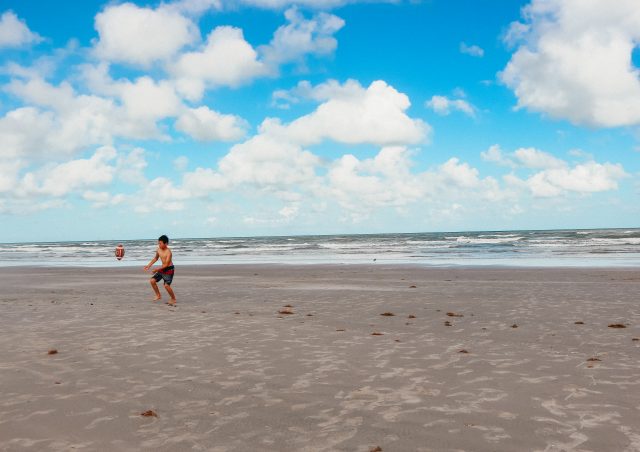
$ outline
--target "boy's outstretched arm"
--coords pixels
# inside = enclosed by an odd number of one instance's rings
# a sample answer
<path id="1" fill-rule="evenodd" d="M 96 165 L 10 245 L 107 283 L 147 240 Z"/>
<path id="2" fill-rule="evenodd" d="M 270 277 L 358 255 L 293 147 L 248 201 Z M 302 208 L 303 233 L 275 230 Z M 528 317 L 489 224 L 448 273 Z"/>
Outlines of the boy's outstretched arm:
<path id="1" fill-rule="evenodd" d="M 151 266 L 159 259 L 159 255 L 157 251 L 156 252 L 154 257 L 144 268 L 145 271 L 148 271 Z"/>

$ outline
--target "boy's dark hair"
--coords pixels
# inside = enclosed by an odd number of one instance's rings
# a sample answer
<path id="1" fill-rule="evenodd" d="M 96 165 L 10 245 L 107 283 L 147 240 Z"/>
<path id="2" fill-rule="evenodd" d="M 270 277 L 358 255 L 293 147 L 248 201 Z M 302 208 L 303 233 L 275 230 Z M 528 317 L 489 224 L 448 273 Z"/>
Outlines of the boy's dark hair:
<path id="1" fill-rule="evenodd" d="M 160 241 L 164 243 L 164 244 L 168 244 L 169 240 L 169 238 L 165 235 L 161 235 L 158 239 L 158 241 Z"/>

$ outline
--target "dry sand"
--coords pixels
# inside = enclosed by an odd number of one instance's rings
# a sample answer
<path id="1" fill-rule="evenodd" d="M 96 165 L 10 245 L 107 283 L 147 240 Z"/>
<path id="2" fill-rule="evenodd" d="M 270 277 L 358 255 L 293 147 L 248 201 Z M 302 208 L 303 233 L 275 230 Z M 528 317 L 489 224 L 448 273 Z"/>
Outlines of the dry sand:
<path id="1" fill-rule="evenodd" d="M 462 450 L 485 451 L 546 450 L 640 451 L 640 340 L 640 295 L 639 270 L 568 269 L 436 269 L 393 266 L 225 266 L 177 267 L 174 287 L 178 297 L 178 308 L 152 303 L 148 277 L 137 268 L 97 269 L 4 268 L 0 310 L 0 450 L 311 451 L 393 451 Z"/>

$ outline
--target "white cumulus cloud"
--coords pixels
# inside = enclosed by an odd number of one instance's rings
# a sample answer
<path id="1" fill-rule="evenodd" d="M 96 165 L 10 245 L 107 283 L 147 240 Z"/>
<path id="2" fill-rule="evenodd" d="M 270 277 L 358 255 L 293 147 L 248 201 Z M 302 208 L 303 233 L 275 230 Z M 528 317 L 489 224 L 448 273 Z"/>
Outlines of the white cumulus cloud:
<path id="1" fill-rule="evenodd" d="M 486 151 L 481 153 L 481 157 L 486 161 L 496 163 L 503 166 L 508 166 L 514 168 L 520 167 L 534 169 L 564 168 L 567 164 L 565 161 L 556 157 L 551 154 L 535 148 L 520 148 L 511 153 L 504 154 L 499 145 L 493 145 Z"/>
<path id="2" fill-rule="evenodd" d="M 253 79 L 268 74 L 267 66 L 258 59 L 258 55 L 255 49 L 245 40 L 241 29 L 228 26 L 221 26 L 216 28 L 210 33 L 204 46 L 199 50 L 184 53 L 175 62 L 171 63 L 169 70 L 175 78 L 177 87 L 183 96 L 191 100 L 199 100 L 207 87 L 224 86 L 236 87 Z"/>
<path id="3" fill-rule="evenodd" d="M 431 130 L 430 126 L 420 119 L 414 119 L 405 114 L 411 103 L 408 97 L 383 81 L 374 81 L 366 89 L 356 81 L 350 80 L 341 85 L 333 81 L 311 89 L 316 100 L 325 99 L 312 113 L 301 117 L 288 124 L 283 124 L 278 120 L 266 119 L 260 128 L 262 133 L 281 136 L 285 139 L 306 145 L 315 144 L 327 139 L 348 144 L 368 143 L 383 146 L 421 143 L 428 138 Z"/>
<path id="4" fill-rule="evenodd" d="M 18 192 L 28 195 L 42 195 L 60 197 L 75 191 L 108 184 L 113 180 L 115 169 L 113 162 L 117 155 L 115 149 L 111 147 L 102 147 L 95 152 L 93 156 L 87 159 L 76 159 L 50 167 L 45 167 L 35 173 L 30 172 L 24 175 Z"/>
<path id="5" fill-rule="evenodd" d="M 640 71 L 632 63 L 632 52 L 640 41 L 640 8 L 637 0 L 533 0 L 523 11 L 523 21 L 513 23 L 506 37 L 508 43 L 517 47 L 505 69 L 500 75 L 503 82 L 513 90 L 518 100 L 517 106 L 546 114 L 554 118 L 567 119 L 575 124 L 599 127 L 610 127 L 640 124 Z"/>
<path id="6" fill-rule="evenodd" d="M 476 113 L 476 108 L 469 102 L 463 99 L 452 99 L 445 96 L 435 95 L 430 99 L 424 105 L 440 115 L 448 115 L 453 111 L 459 111 L 464 113 L 469 116 L 474 117 Z"/>
<path id="7" fill-rule="evenodd" d="M 605 163 L 599 163 L 592 160 L 578 164 L 572 165 L 567 162 L 548 153 L 534 148 L 520 148 L 511 153 L 503 153 L 498 145 L 493 145 L 485 152 L 480 153 L 483 160 L 517 169 L 528 171 L 528 176 L 521 178 L 512 173 L 503 176 L 506 183 L 511 187 L 528 189 L 534 197 L 557 197 L 572 193 L 584 194 L 614 190 L 618 188 L 619 181 L 629 176 L 621 164 Z"/>
<path id="8" fill-rule="evenodd" d="M 13 11 L 5 11 L 0 18 L 0 48 L 9 48 L 20 47 L 31 44 L 37 43 L 42 41 L 42 37 L 30 30 L 24 21 L 19 18 Z"/>
<path id="9" fill-rule="evenodd" d="M 306 55 L 312 55 L 321 56 L 333 53 L 337 46 L 337 40 L 332 36 L 343 27 L 345 23 L 342 19 L 334 15 L 322 12 L 318 13 L 310 19 L 306 19 L 297 8 L 291 8 L 285 12 L 285 17 L 289 23 L 277 28 L 269 45 L 263 46 L 259 49 L 266 63 L 274 67 L 286 62 L 299 61 Z"/>
<path id="10" fill-rule="evenodd" d="M 166 60 L 174 55 L 185 46 L 193 43 L 199 39 L 199 29 L 195 23 L 175 9 L 161 6 L 156 9 L 138 6 L 132 3 L 123 3 L 108 6 L 95 16 L 95 27 L 99 35 L 98 39 L 95 43 L 95 52 L 98 57 L 105 60 L 146 67 L 157 61 Z"/>
<path id="11" fill-rule="evenodd" d="M 467 54 L 476 57 L 483 57 L 484 55 L 484 50 L 480 47 L 477 45 L 468 45 L 464 42 L 461 42 L 459 48 L 461 53 Z"/>
<path id="12" fill-rule="evenodd" d="M 602 164 L 591 161 L 571 168 L 557 168 L 549 169 L 536 173 L 525 181 L 534 196 L 541 197 L 550 197 L 557 196 L 565 192 L 590 193 L 606 191 L 617 189 L 619 180 L 627 176 L 622 166 L 618 164 L 606 163 Z"/>
<path id="13" fill-rule="evenodd" d="M 248 128 L 248 123 L 243 119 L 236 115 L 224 114 L 214 111 L 204 106 L 192 109 L 188 109 L 177 118 L 175 128 L 187 134 L 198 141 L 232 141 L 240 139 L 244 137 Z"/>

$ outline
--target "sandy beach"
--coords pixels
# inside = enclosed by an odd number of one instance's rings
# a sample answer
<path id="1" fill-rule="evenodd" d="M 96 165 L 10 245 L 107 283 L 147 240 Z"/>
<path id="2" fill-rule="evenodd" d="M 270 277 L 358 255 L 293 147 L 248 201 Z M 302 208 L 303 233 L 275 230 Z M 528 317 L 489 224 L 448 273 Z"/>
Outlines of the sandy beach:
<path id="1" fill-rule="evenodd" d="M 178 307 L 153 302 L 147 276 L 139 268 L 5 268 L 0 302 L 0 449 L 10 451 L 88 450 L 223 451 L 515 451 L 639 451 L 640 442 L 640 271 L 631 269 L 572 269 L 440 268 L 344 265 L 322 266 L 233 265 L 186 267 L 177 266 L 174 286 Z"/>

